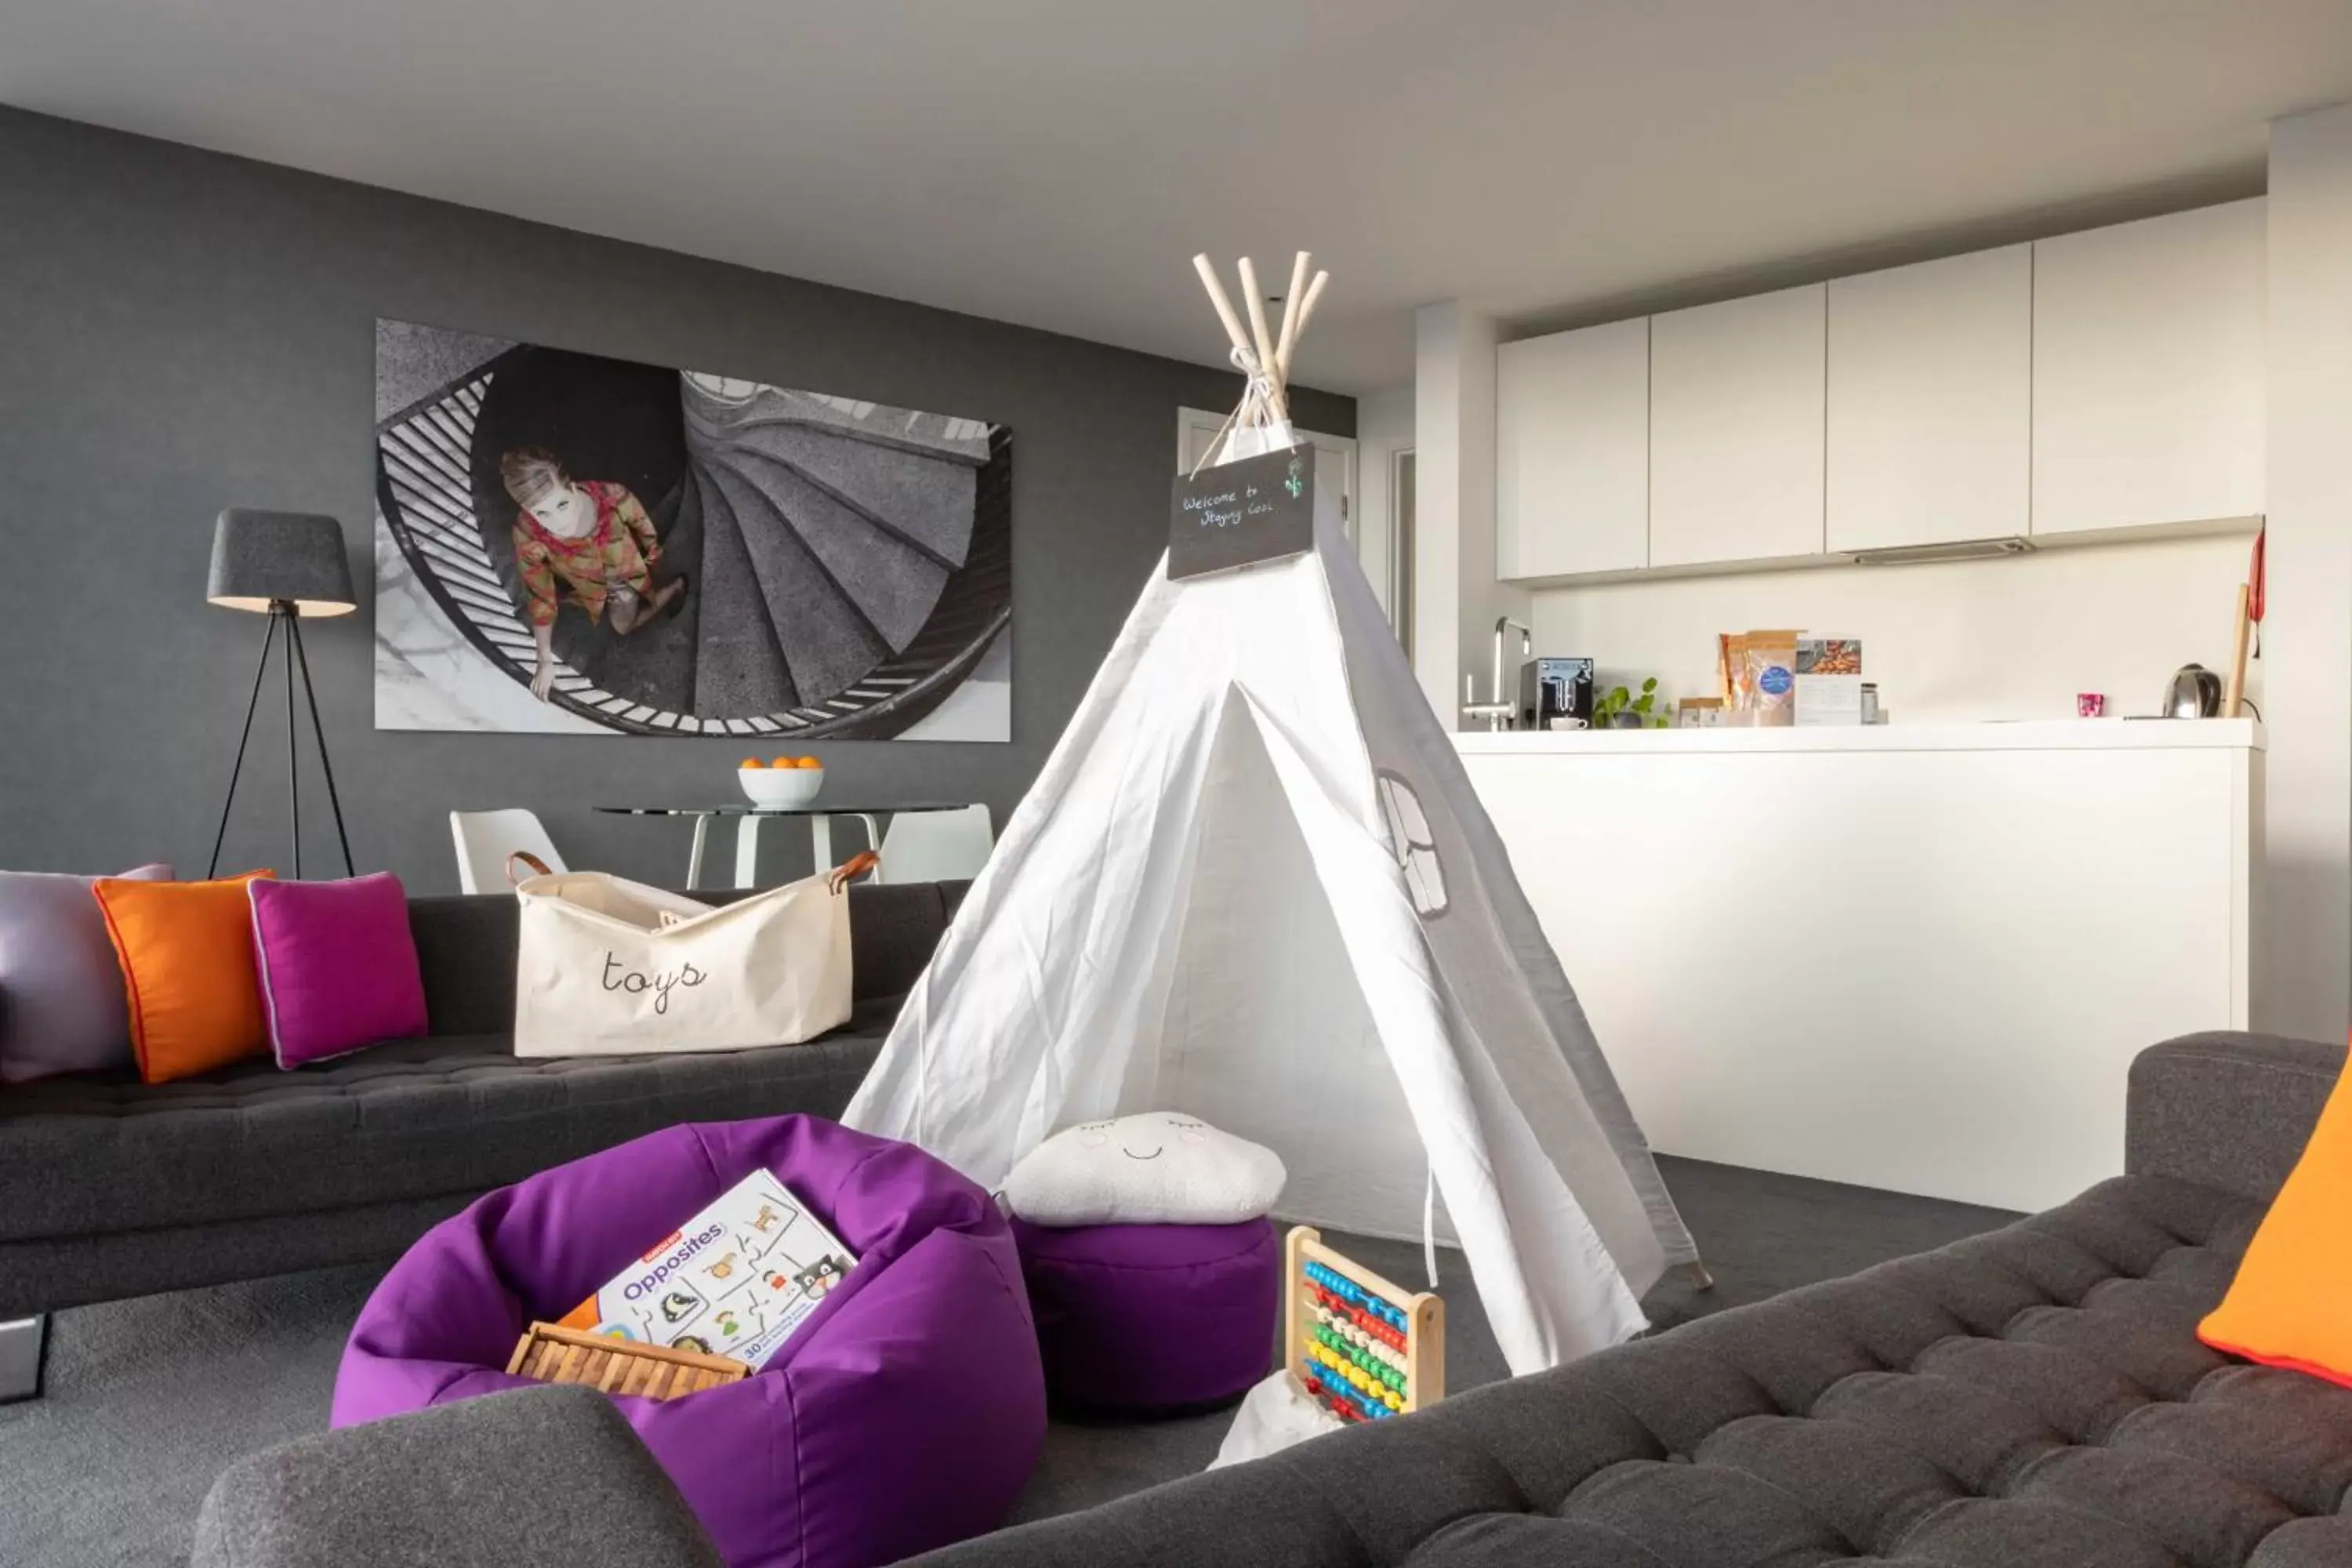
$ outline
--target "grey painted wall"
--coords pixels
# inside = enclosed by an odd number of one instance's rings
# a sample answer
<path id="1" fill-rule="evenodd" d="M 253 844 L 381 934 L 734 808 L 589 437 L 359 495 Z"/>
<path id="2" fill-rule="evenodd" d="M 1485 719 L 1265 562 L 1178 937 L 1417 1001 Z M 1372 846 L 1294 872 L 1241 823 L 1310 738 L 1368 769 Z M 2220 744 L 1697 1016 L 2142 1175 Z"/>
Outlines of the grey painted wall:
<path id="1" fill-rule="evenodd" d="M 1016 552 L 1014 736 L 1010 745 L 847 742 L 821 745 L 834 799 L 984 799 L 1001 824 L 1047 754 L 1162 547 L 1179 406 L 1227 406 L 1239 390 L 1230 374 L 0 108 L 0 867 L 104 871 L 158 857 L 201 876 L 265 620 L 206 605 L 203 594 L 213 517 L 226 504 L 329 512 L 342 519 L 363 600 L 371 594 L 373 321 L 383 315 L 987 418 L 1013 427 Z M 306 638 L 360 868 L 396 869 L 418 891 L 455 890 L 448 810 L 516 804 L 536 808 L 572 863 L 673 884 L 684 871 L 685 826 L 592 816 L 595 803 L 730 799 L 741 742 L 378 732 L 373 729 L 369 606 L 354 616 L 306 623 Z M 270 691 L 248 760 L 224 866 L 286 865 L 282 693 Z M 304 784 L 310 874 L 340 872 L 314 772 Z M 1351 434 L 1353 400 L 1299 391 L 1296 414 L 1306 427 Z M 771 874 L 805 863 L 804 839 L 782 831 Z"/>

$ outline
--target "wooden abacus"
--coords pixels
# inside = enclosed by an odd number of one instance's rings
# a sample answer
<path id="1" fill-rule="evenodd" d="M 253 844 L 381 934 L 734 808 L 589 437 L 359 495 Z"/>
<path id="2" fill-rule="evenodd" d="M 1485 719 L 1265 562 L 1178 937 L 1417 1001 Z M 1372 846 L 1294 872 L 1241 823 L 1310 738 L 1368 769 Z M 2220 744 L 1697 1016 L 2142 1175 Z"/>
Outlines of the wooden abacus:
<path id="1" fill-rule="evenodd" d="M 1347 1423 L 1382 1419 L 1432 1405 L 1444 1397 L 1444 1310 L 1442 1299 L 1432 1292 L 1409 1292 L 1325 1246 L 1314 1227 L 1294 1226 L 1286 1246 L 1284 1307 L 1284 1365 L 1304 1393 Z"/>
<path id="2" fill-rule="evenodd" d="M 639 1342 L 535 1321 L 519 1341 L 507 1372 L 547 1383 L 585 1384 L 605 1393 L 667 1400 L 741 1380 L 751 1373 L 749 1364 L 734 1359 Z"/>

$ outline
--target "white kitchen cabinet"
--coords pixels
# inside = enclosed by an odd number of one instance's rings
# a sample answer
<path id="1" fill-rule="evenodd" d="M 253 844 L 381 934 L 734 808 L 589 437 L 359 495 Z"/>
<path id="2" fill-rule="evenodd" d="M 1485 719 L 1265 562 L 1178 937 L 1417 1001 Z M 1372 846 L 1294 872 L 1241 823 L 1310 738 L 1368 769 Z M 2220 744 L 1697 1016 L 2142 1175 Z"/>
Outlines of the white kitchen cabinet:
<path id="1" fill-rule="evenodd" d="M 1655 316 L 1651 322 L 1650 566 L 1657 567 L 1806 556 L 1823 550 L 1825 286 L 1820 284 Z"/>
<path id="2" fill-rule="evenodd" d="M 1827 297 L 1826 543 L 1831 552 L 1916 546 L 2028 533 L 2032 466 L 2033 279 L 2032 247 L 2020 245 L 1831 281 Z"/>
<path id="3" fill-rule="evenodd" d="M 2034 249 L 2034 308 L 2032 527 L 2036 534 L 2256 516 L 2264 507 L 2266 272 L 2265 203 L 2257 198 L 2036 242 Z"/>
<path id="4" fill-rule="evenodd" d="M 1648 320 L 1635 320 L 1502 344 L 1497 351 L 1496 574 L 1504 580 L 1638 569 L 1648 565 L 1650 342 Z"/>

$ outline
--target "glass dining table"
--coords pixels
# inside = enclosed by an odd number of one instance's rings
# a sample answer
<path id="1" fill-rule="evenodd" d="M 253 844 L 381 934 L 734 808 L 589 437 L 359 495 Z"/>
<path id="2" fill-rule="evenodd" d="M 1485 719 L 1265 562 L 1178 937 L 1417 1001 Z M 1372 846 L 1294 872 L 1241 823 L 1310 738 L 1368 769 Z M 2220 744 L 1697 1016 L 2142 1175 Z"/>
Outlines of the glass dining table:
<path id="1" fill-rule="evenodd" d="M 691 889 L 700 887 L 709 825 L 713 818 L 736 818 L 734 888 L 746 889 L 757 887 L 761 823 L 769 818 L 803 818 L 810 824 L 813 867 L 821 870 L 842 863 L 834 851 L 833 828 L 836 819 L 855 819 L 864 826 L 866 847 L 879 850 L 881 838 L 878 816 L 965 810 L 965 803 L 915 802 L 862 806 L 828 804 L 787 807 L 762 806 L 741 803 L 698 805 L 604 805 L 592 808 L 604 815 L 693 819 L 693 828 L 685 888 Z"/>

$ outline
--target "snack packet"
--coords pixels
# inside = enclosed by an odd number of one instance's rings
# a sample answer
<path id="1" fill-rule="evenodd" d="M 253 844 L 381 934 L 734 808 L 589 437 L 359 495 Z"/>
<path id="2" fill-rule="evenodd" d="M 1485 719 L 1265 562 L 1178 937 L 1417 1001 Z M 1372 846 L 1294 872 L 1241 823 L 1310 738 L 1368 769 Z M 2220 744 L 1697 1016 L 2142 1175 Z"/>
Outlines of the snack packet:
<path id="1" fill-rule="evenodd" d="M 1753 630 L 1727 637 L 1724 645 L 1731 688 L 1729 704 L 1737 723 L 1765 726 L 1789 725 L 1793 722 L 1794 669 L 1799 632 L 1795 630 Z"/>

